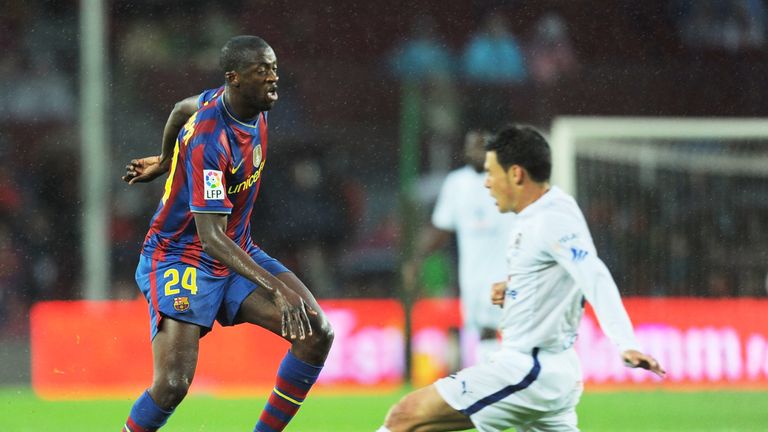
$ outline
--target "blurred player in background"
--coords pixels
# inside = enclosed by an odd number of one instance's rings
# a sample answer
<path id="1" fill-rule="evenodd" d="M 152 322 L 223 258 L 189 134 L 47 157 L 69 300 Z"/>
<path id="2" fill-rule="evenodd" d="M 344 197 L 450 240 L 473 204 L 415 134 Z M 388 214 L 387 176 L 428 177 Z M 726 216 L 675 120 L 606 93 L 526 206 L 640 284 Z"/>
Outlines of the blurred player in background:
<path id="1" fill-rule="evenodd" d="M 149 181 L 169 170 L 164 194 L 153 218 L 142 249 L 136 279 L 149 304 L 154 369 L 152 386 L 135 402 L 123 430 L 127 432 L 155 431 L 162 427 L 185 396 L 193 379 L 198 357 L 199 339 L 211 330 L 215 319 L 225 326 L 243 323 L 256 324 L 292 342 L 277 372 L 276 385 L 254 429 L 260 432 L 281 431 L 294 416 L 320 372 L 333 340 L 331 328 L 315 299 L 303 283 L 290 271 L 255 245 L 251 237 L 251 214 L 259 189 L 267 151 L 267 113 L 277 100 L 277 59 L 273 50 L 266 42 L 256 36 L 239 36 L 229 40 L 222 50 L 220 59 L 226 85 L 185 100 L 176 105 L 165 127 L 161 156 L 131 161 L 123 179 L 130 183 Z M 232 359 L 238 361 L 258 363 L 258 359 Z"/>
<path id="2" fill-rule="evenodd" d="M 501 431 L 513 427 L 522 431 L 578 431 L 576 407 L 582 392 L 582 375 L 574 344 L 585 301 L 591 304 L 605 334 L 617 346 L 626 365 L 650 370 L 661 377 L 666 373 L 654 358 L 641 352 L 612 276 L 597 255 L 587 224 L 575 200 L 558 188 L 550 186 L 551 159 L 549 146 L 540 133 L 529 127 L 512 126 L 503 130 L 486 145 L 486 186 L 495 200 L 499 211 L 516 213 L 507 247 L 507 277 L 490 290 L 491 301 L 503 309 L 501 322 L 502 346 L 490 361 L 464 369 L 431 385 L 408 394 L 391 409 L 380 432 L 464 430 L 475 427 L 480 431 Z"/>
<path id="3" fill-rule="evenodd" d="M 497 333 L 501 311 L 488 301 L 488 292 L 493 283 L 504 279 L 506 272 L 505 249 L 510 226 L 513 215 L 499 213 L 483 184 L 484 180 L 483 165 L 485 157 L 484 143 L 491 137 L 489 133 L 477 130 L 468 132 L 465 137 L 464 154 L 466 165 L 449 173 L 443 184 L 432 213 L 431 224 L 423 230 L 419 238 L 413 260 L 406 264 L 404 271 L 407 286 L 415 287 L 418 272 L 425 258 L 439 249 L 445 247 L 454 233 L 457 239 L 459 268 L 459 284 L 463 326 L 462 333 L 463 347 L 467 346 L 466 340 L 480 338 L 478 349 L 474 352 L 462 349 L 463 364 L 467 366 L 475 364 L 477 360 L 485 360 L 499 348 Z"/>

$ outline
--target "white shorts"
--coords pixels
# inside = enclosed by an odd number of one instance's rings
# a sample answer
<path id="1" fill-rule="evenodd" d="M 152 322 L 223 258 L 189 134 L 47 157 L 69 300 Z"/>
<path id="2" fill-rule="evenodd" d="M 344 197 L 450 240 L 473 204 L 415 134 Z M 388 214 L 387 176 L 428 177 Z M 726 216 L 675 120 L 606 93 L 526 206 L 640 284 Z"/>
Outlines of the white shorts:
<path id="1" fill-rule="evenodd" d="M 504 350 L 497 352 L 490 361 L 464 369 L 451 376 L 435 381 L 435 388 L 448 405 L 468 416 L 479 432 L 501 431 L 514 427 L 519 431 L 578 431 L 575 407 L 583 390 L 581 370 L 577 356 L 573 348 L 557 354 L 536 350 L 532 354 L 521 353 L 516 351 Z"/>

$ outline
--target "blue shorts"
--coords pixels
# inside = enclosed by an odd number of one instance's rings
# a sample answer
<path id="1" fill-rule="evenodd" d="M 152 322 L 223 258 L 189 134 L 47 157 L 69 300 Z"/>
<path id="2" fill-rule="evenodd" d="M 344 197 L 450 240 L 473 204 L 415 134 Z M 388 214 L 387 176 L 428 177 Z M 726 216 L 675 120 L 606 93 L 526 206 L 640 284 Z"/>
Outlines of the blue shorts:
<path id="1" fill-rule="evenodd" d="M 163 262 L 141 255 L 135 276 L 138 285 L 148 302 L 152 340 L 158 332 L 160 320 L 164 316 L 180 321 L 196 324 L 201 327 L 201 337 L 210 331 L 216 319 L 222 326 L 231 326 L 242 303 L 258 286 L 238 273 L 232 272 L 229 276 L 217 277 L 188 264 L 176 261 L 172 262 Z M 253 247 L 248 252 L 255 262 L 273 275 L 290 271 L 284 265 L 257 247 Z"/>

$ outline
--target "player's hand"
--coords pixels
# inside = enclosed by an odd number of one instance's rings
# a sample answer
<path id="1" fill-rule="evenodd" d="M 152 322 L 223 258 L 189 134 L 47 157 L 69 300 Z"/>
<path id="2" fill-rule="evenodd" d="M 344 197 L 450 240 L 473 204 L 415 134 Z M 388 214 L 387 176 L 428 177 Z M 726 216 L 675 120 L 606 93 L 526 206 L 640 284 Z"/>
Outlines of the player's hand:
<path id="1" fill-rule="evenodd" d="M 313 334 L 312 326 L 309 318 L 309 314 L 317 316 L 317 312 L 304 302 L 303 298 L 291 289 L 285 287 L 282 289 L 275 289 L 274 302 L 281 312 L 281 333 L 283 337 L 302 340 Z"/>
<path id="2" fill-rule="evenodd" d="M 492 285 L 491 292 L 491 301 L 493 305 L 498 305 L 499 307 L 503 307 L 506 292 L 507 284 L 505 280 L 501 282 L 497 282 Z"/>
<path id="3" fill-rule="evenodd" d="M 665 376 L 666 372 L 661 366 L 657 360 L 651 356 L 635 350 L 627 350 L 622 353 L 622 359 L 626 366 L 634 368 L 642 368 L 650 371 L 662 378 Z"/>
<path id="4" fill-rule="evenodd" d="M 167 160 L 161 163 L 160 156 L 152 156 L 131 160 L 126 167 L 126 173 L 122 178 L 122 180 L 130 184 L 145 182 L 149 182 L 160 176 L 168 171 L 170 167 L 170 160 Z"/>

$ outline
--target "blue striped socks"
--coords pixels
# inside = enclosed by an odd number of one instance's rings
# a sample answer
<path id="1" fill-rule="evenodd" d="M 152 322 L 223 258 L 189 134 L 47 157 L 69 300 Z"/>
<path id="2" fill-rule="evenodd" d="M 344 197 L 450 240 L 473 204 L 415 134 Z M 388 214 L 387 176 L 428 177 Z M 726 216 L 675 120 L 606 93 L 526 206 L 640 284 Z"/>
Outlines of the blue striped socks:
<path id="1" fill-rule="evenodd" d="M 255 427 L 254 432 L 274 432 L 283 431 L 299 409 L 310 389 L 317 379 L 322 367 L 308 364 L 295 357 L 289 349 L 282 362 L 277 372 L 276 384 Z"/>

